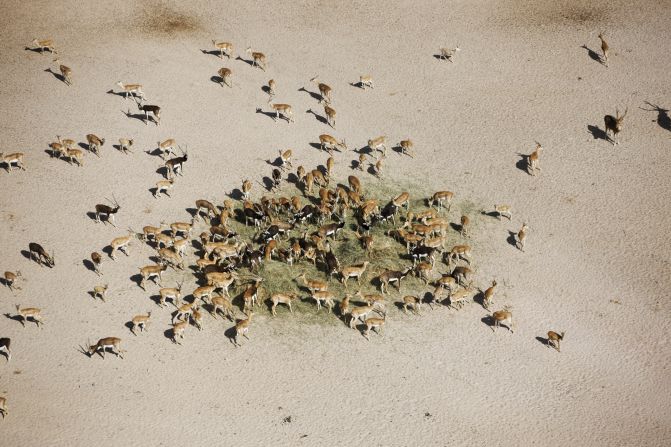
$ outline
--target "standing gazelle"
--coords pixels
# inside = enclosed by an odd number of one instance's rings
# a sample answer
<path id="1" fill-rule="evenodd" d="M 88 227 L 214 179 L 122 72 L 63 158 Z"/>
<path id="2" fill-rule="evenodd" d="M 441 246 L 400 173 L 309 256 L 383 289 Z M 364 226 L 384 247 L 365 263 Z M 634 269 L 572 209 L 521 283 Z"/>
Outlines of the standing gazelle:
<path id="1" fill-rule="evenodd" d="M 13 165 L 15 165 L 22 170 L 26 170 L 25 166 L 23 162 L 24 153 L 20 152 L 11 153 L 6 155 L 4 153 L 0 153 L 0 164 L 4 164 L 7 172 L 8 172 L 12 169 Z"/>
<path id="2" fill-rule="evenodd" d="M 565 332 L 558 333 L 554 331 L 549 331 L 547 334 L 547 346 L 550 347 L 554 347 L 559 353 L 560 351 L 560 343 L 563 339 L 565 334 Z"/>
<path id="3" fill-rule="evenodd" d="M 57 58 L 52 61 L 55 63 L 59 66 L 59 70 L 63 79 L 64 83 L 69 86 L 72 85 L 71 76 L 72 72 L 71 68 L 66 66 L 66 65 L 61 64 L 59 59 Z"/>
<path id="4" fill-rule="evenodd" d="M 608 67 L 608 59 L 609 47 L 608 43 L 604 40 L 603 32 L 600 32 L 598 36 L 599 39 L 601 40 L 602 58 L 601 62 L 605 65 L 604 66 Z"/>
<path id="5" fill-rule="evenodd" d="M 50 51 L 53 54 L 57 54 L 57 51 L 55 47 L 54 43 L 52 39 L 44 39 L 40 40 L 36 38 L 31 42 L 34 46 L 34 50 L 39 50 L 41 54 L 46 50 Z"/>
<path id="6" fill-rule="evenodd" d="M 274 120 L 277 120 L 281 116 L 289 122 L 293 122 L 293 113 L 291 105 L 287 104 L 282 104 L 272 103 L 269 99 L 269 104 L 271 108 L 275 113 Z"/>
<path id="7" fill-rule="evenodd" d="M 539 164 L 539 160 L 540 154 L 543 148 L 540 143 L 536 142 L 536 149 L 532 153 L 527 156 L 527 171 L 530 175 L 535 176 L 537 171 L 541 171 Z"/>
<path id="8" fill-rule="evenodd" d="M 318 81 L 318 75 L 309 80 L 311 82 L 316 83 L 320 92 L 320 97 L 319 104 L 323 101 L 330 104 L 332 100 L 331 96 L 332 88 L 326 84 Z"/>
<path id="9" fill-rule="evenodd" d="M 625 108 L 624 114 L 620 116 L 618 108 L 616 111 L 616 116 L 614 117 L 611 115 L 605 115 L 604 118 L 605 130 L 606 138 L 614 145 L 618 144 L 617 136 L 622 129 L 623 120 L 627 114 L 628 108 Z M 609 133 L 612 133 L 612 138 L 609 138 Z"/>
<path id="10" fill-rule="evenodd" d="M 232 84 L 230 82 L 230 78 L 232 74 L 232 70 L 228 68 L 224 67 L 223 67 L 218 70 L 219 79 L 220 78 L 221 80 L 220 84 L 221 82 L 222 87 L 225 85 L 232 88 Z"/>
<path id="11" fill-rule="evenodd" d="M 142 89 L 142 84 L 125 84 L 118 80 L 117 84 L 122 90 L 123 94 L 126 100 L 130 94 L 132 97 L 138 97 L 142 100 L 147 100 Z"/>
<path id="12" fill-rule="evenodd" d="M 212 40 L 212 43 L 216 50 L 220 52 L 219 56 L 222 60 L 225 54 L 229 59 L 232 57 L 234 48 L 233 44 L 228 42 Z"/>
<path id="13" fill-rule="evenodd" d="M 267 62 L 265 54 L 257 51 L 253 51 L 251 47 L 246 48 L 246 53 L 252 55 L 252 65 L 261 68 L 264 72 L 267 66 Z"/>

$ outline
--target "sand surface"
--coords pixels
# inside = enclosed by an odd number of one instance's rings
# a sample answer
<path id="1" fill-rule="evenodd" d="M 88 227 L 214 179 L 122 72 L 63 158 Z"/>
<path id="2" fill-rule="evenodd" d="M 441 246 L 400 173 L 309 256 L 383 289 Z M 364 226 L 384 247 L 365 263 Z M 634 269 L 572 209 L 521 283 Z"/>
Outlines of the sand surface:
<path id="1" fill-rule="evenodd" d="M 15 305 L 42 307 L 47 324 L 41 329 L 1 317 L 0 336 L 12 338 L 14 356 L 9 364 L 0 357 L 0 395 L 7 396 L 10 413 L 0 424 L 1 445 L 296 445 L 667 445 L 671 443 L 669 259 L 670 130 L 666 114 L 643 110 L 646 101 L 671 109 L 669 42 L 671 26 L 669 1 L 497 1 L 301 2 L 91 2 L 4 1 L 0 47 L 1 151 L 25 151 L 26 172 L 0 173 L 0 270 L 22 270 L 21 291 L 0 290 L 0 312 L 12 312 Z M 219 204 L 246 176 L 258 181 L 271 170 L 264 160 L 291 146 L 297 164 L 311 167 L 325 162 L 327 156 L 309 145 L 321 133 L 331 133 L 359 149 L 373 136 L 386 134 L 391 142 L 413 138 L 417 158 L 388 154 L 383 181 L 420 185 L 427 190 L 449 189 L 476 209 L 506 202 L 514 208 L 511 222 L 474 213 L 473 244 L 477 285 L 485 288 L 494 277 L 500 285 L 494 307 L 512 306 L 517 331 L 493 331 L 481 321 L 489 313 L 474 302 L 458 312 L 444 307 L 415 316 L 391 312 L 383 335 L 370 341 L 339 323 L 328 324 L 283 313 L 276 319 L 261 311 L 242 347 L 236 349 L 225 336 L 232 324 L 206 316 L 204 331 L 189 328 L 181 347 L 165 337 L 170 315 L 148 299 L 158 288 L 143 292 L 131 279 L 153 251 L 136 241 L 128 257 L 105 261 L 103 281 L 81 263 L 130 227 L 187 219 L 194 200 L 205 197 Z M 188 146 L 190 159 L 170 198 L 154 199 L 148 190 L 159 178 L 160 159 L 143 152 L 169 136 Z M 87 153 L 82 169 L 47 156 L 48 145 L 58 134 L 85 142 L 87 132 L 106 137 L 102 159 Z M 124 115 L 133 102 L 107 92 L 119 81 L 142 83 L 151 103 L 163 107 L 160 127 Z M 335 132 L 305 111 L 322 109 L 303 88 L 315 74 L 333 87 L 338 118 Z M 241 53 L 248 45 L 268 54 L 267 73 L 238 60 L 224 61 L 203 52 L 213 39 L 231 40 Z M 74 85 L 69 88 L 48 71 L 53 56 L 23 49 L 36 37 L 55 39 L 61 61 L 72 68 Z M 268 104 L 261 87 L 272 77 L 277 81 L 277 101 L 293 104 L 295 123 L 276 122 L 255 110 Z M 88 357 L 77 351 L 87 341 L 114 335 L 124 338 L 125 359 Z M 592 135 L 616 107 L 629 109 L 618 147 Z M 86 214 L 112 193 L 122 205 L 117 228 L 95 223 Z M 32 240 L 56 251 L 56 269 L 43 269 L 20 254 Z M 544 145 L 540 175 L 532 177 L 518 167 L 520 153 L 531 153 L 537 140 Z M 134 338 L 124 325 L 132 316 L 153 310 L 150 331 Z M 608 69 L 593 58 L 585 47 L 599 52 L 598 31 L 606 32 L 612 50 Z M 537 340 L 551 329 L 567 333 L 560 354 Z M 524 254 L 507 241 L 525 220 L 531 226 Z M 233 69 L 233 88 L 223 88 L 210 79 L 222 65 Z M 336 155 L 336 177 L 347 177 L 355 152 Z M 102 281 L 111 284 L 108 302 L 94 301 L 86 292 Z M 460 45 L 454 64 L 434 58 L 438 47 Z M 110 147 L 121 137 L 135 138 L 134 154 L 124 155 Z M 373 74 L 376 89 L 364 91 L 349 85 L 365 73 Z M 364 183 L 380 182 L 363 173 Z M 166 283 L 178 277 L 171 269 Z"/>

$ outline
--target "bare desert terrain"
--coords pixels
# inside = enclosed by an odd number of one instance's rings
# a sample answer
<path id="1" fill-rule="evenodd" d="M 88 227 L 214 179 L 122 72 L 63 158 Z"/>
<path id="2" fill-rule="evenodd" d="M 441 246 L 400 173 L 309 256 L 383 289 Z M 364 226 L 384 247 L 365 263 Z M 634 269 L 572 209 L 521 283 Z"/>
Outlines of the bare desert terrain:
<path id="1" fill-rule="evenodd" d="M 670 253 L 671 121 L 666 110 L 671 108 L 671 1 L 492 0 L 357 2 L 317 1 L 271 2 L 227 1 L 63 2 L 4 0 L 0 48 L 0 152 L 23 152 L 26 170 L 0 171 L 0 270 L 22 271 L 15 291 L 0 287 L 0 313 L 14 313 L 16 305 L 42 308 L 44 327 L 0 316 L 0 337 L 11 337 L 12 361 L 0 357 L 0 397 L 6 397 L 8 413 L 0 422 L 0 445 L 299 445 L 320 446 L 567 445 L 660 446 L 671 445 Z M 382 335 L 371 333 L 370 341 L 336 317 L 304 301 L 293 314 L 280 305 L 276 318 L 262 305 L 239 348 L 228 339 L 235 322 L 205 314 L 203 331 L 188 326 L 180 346 L 169 339 L 171 309 L 156 306 L 157 285 L 149 283 L 145 292 L 132 279 L 156 252 L 138 239 L 114 263 L 105 253 L 100 278 L 82 262 L 131 228 L 188 220 L 197 198 L 220 205 L 248 178 L 253 181 L 252 200 L 267 194 L 259 185 L 280 150 L 293 149 L 293 164 L 311 169 L 326 162 L 328 154 L 311 145 L 325 132 L 346 140 L 350 150 L 335 153 L 334 178 L 343 183 L 353 173 L 371 190 L 407 192 L 417 201 L 438 190 L 455 192 L 453 210 L 441 214 L 457 227 L 462 212 L 470 216 L 474 285 L 485 290 L 494 278 L 499 282 L 491 311 L 510 307 L 516 331 L 490 328 L 487 310 L 474 301 L 459 309 L 425 305 L 420 315 L 404 314 L 392 304 L 407 294 L 423 295 L 434 288 L 411 282 L 387 296 L 388 313 Z M 160 178 L 161 157 L 145 153 L 169 137 L 188 147 L 189 157 L 169 196 L 154 198 L 149 190 Z M 407 137 L 414 141 L 414 158 L 388 150 L 381 178 L 351 168 L 370 138 L 386 134 L 391 147 Z M 89 132 L 107 139 L 99 158 L 85 149 L 82 168 L 47 153 L 57 134 L 84 143 Z M 134 101 L 118 94 L 117 82 L 141 83 L 149 104 L 161 105 L 160 125 L 142 123 Z M 332 87 L 337 129 L 317 119 L 323 112 L 310 79 L 317 76 Z M 85 355 L 79 347 L 107 336 L 121 337 L 125 357 Z M 294 123 L 270 119 L 265 84 L 276 81 L 274 102 L 292 104 Z M 86 214 L 113 195 L 121 206 L 114 226 L 96 222 Z M 54 39 L 60 62 L 72 68 L 72 86 L 62 81 L 52 53 L 30 50 L 34 39 Z M 604 139 L 604 115 L 628 110 L 617 146 Z M 55 268 L 41 267 L 24 255 L 32 241 L 55 253 Z M 126 324 L 133 316 L 152 311 L 149 331 L 133 336 Z M 543 145 L 538 176 L 528 175 L 523 154 L 532 153 L 538 140 Z M 213 55 L 212 39 L 232 42 L 243 60 Z M 187 294 L 196 287 L 196 276 L 168 268 L 163 285 L 185 278 Z M 559 352 L 544 345 L 548 330 L 567 333 Z M 266 71 L 250 65 L 246 47 L 266 53 Z M 514 235 L 525 221 L 529 225 L 524 252 L 515 247 Z M 512 206 L 512 220 L 488 215 L 499 202 Z M 133 153 L 124 154 L 112 147 L 121 137 L 134 139 Z M 221 67 L 232 69 L 231 89 L 216 82 Z M 375 88 L 364 89 L 352 85 L 365 73 L 374 76 Z M 110 284 L 105 302 L 88 294 L 95 285 Z M 461 47 L 451 61 L 437 58 L 439 47 Z M 607 66 L 601 60 L 600 31 L 611 46 Z M 447 248 L 462 240 L 450 227 Z M 303 261 L 294 267 L 297 275 L 309 265 Z M 193 239 L 207 227 L 199 221 Z M 437 261 L 436 276 L 447 267 Z"/>

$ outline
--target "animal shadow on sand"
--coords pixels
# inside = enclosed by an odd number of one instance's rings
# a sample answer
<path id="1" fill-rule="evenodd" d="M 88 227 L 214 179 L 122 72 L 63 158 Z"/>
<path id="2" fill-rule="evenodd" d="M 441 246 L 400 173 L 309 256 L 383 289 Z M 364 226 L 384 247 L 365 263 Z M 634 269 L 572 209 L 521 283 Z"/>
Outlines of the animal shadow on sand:
<path id="1" fill-rule="evenodd" d="M 601 129 L 597 126 L 592 125 L 588 125 L 587 128 L 588 130 L 595 140 L 601 139 L 606 141 L 611 142 L 611 139 L 604 130 Z"/>
<path id="2" fill-rule="evenodd" d="M 604 62 L 599 54 L 591 49 L 585 45 L 583 45 L 580 47 L 586 50 L 587 50 L 588 54 L 589 57 L 593 60 L 600 63 L 601 65 L 605 65 Z"/>

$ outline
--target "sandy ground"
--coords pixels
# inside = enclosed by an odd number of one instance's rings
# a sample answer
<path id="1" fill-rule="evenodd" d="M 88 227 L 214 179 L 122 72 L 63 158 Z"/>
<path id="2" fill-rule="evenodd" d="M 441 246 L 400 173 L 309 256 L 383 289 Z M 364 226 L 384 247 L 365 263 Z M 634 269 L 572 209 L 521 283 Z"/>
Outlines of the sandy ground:
<path id="1" fill-rule="evenodd" d="M 623 2 L 522 1 L 390 2 L 289 2 L 264 7 L 267 2 L 145 2 L 120 6 L 110 2 L 4 1 L 0 49 L 2 152 L 25 151 L 27 172 L 0 173 L 0 269 L 23 271 L 21 291 L 0 290 L 0 311 L 9 312 L 17 305 L 42 307 L 47 323 L 41 330 L 2 317 L 0 335 L 13 339 L 14 358 L 7 364 L 0 358 L 0 395 L 7 396 L 10 413 L 0 424 L 2 445 L 174 445 L 236 442 L 240 445 L 663 445 L 671 443 L 671 394 L 669 332 L 669 177 L 669 116 L 646 110 L 645 101 L 671 108 L 668 78 L 671 20 L 668 1 Z M 305 110 L 320 108 L 310 95 L 297 90 L 316 74 L 331 85 L 338 115 L 336 136 L 359 148 L 371 137 L 386 133 L 392 142 L 413 138 L 418 158 L 389 154 L 384 181 L 418 182 L 430 190 L 449 189 L 477 207 L 509 202 L 514 210 L 512 222 L 476 215 L 473 242 L 478 284 L 483 287 L 495 276 L 500 284 L 495 306 L 512 305 L 517 331 L 493 333 L 481 320 L 488 313 L 475 303 L 458 312 L 444 308 L 413 316 L 392 313 L 383 337 L 365 338 L 342 325 L 301 322 L 284 312 L 274 320 L 263 312 L 253 324 L 250 341 L 236 350 L 224 335 L 231 325 L 208 317 L 204 331 L 189 330 L 181 347 L 165 338 L 168 318 L 130 278 L 152 253 L 136 241 L 129 256 L 103 265 L 110 292 L 108 303 L 92 300 L 87 291 L 100 281 L 81 261 L 130 227 L 184 220 L 197 197 L 219 202 L 247 176 L 257 179 L 271 171 L 264 160 L 291 146 L 297 163 L 312 167 L 327 157 L 307 144 L 330 129 Z M 158 179 L 159 159 L 142 152 L 168 136 L 189 145 L 190 160 L 170 199 L 154 200 L 148 190 Z M 88 153 L 82 169 L 48 157 L 47 144 L 60 134 L 81 140 L 91 131 L 108 139 L 100 159 Z M 118 81 L 141 82 L 149 99 L 164 110 L 159 128 L 124 115 L 133 102 L 108 93 Z M 202 53 L 214 38 L 233 41 L 239 51 L 251 45 L 269 55 L 268 72 Z M 23 49 L 34 37 L 55 39 L 63 63 L 73 68 L 74 85 L 69 88 L 48 71 L 52 57 Z M 296 124 L 276 123 L 254 110 L 267 105 L 262 87 L 270 77 L 278 81 L 277 101 L 293 104 Z M 126 359 L 87 357 L 77 350 L 87 340 L 111 335 L 123 337 Z M 595 138 L 589 128 L 603 128 L 603 115 L 629 106 L 619 147 Z M 112 192 L 123 206 L 116 228 L 97 224 L 85 214 Z M 56 251 L 56 269 L 42 269 L 21 255 L 31 240 Z M 541 175 L 533 178 L 517 167 L 520 153 L 532 152 L 536 139 L 544 144 Z M 123 325 L 131 316 L 149 310 L 156 316 L 149 332 L 135 339 Z M 609 68 L 592 59 L 582 44 L 597 52 L 602 29 L 612 45 Z M 567 331 L 561 354 L 546 348 L 538 339 L 551 329 Z M 531 225 L 525 254 L 515 249 L 506 239 L 526 220 Z M 222 65 L 232 68 L 234 89 L 222 88 L 210 80 Z M 453 64 L 432 57 L 440 45 L 462 47 Z M 135 138 L 135 153 L 126 157 L 110 147 L 120 137 Z M 366 72 L 375 76 L 376 89 L 364 91 L 348 85 Z M 356 153 L 338 154 L 336 176 L 346 177 Z"/>

